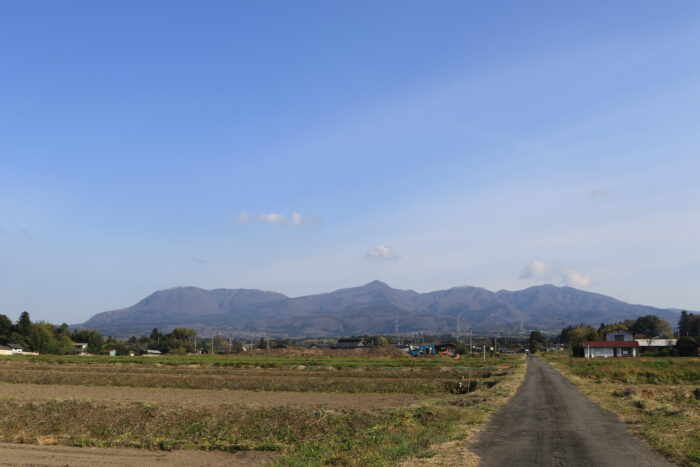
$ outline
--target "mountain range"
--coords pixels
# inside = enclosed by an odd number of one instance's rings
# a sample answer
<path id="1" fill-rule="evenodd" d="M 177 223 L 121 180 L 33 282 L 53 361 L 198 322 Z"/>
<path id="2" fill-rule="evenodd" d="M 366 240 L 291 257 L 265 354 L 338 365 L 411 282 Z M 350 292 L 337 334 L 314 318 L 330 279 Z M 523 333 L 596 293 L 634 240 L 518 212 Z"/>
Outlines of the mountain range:
<path id="1" fill-rule="evenodd" d="M 453 334 L 457 332 L 492 333 L 516 333 L 536 329 L 547 332 L 557 332 L 567 325 L 582 323 L 597 325 L 652 314 L 666 320 L 675 328 L 680 311 L 626 303 L 611 297 L 572 288 L 549 285 L 534 286 L 520 291 L 490 291 L 484 288 L 465 286 L 425 293 L 395 289 L 380 281 L 374 281 L 362 286 L 337 290 L 333 292 L 292 298 L 279 293 L 252 289 L 224 289 L 206 290 L 195 287 L 179 287 L 157 291 L 131 307 L 99 313 L 75 327 L 93 329 L 109 335 L 124 336 L 148 334 L 154 327 L 166 332 L 176 327 L 192 328 L 202 335 L 220 334 L 245 338 L 265 334 L 272 337 L 309 337 L 375 334 L 393 335 L 397 331 L 404 335 L 422 332 L 426 334 Z"/>

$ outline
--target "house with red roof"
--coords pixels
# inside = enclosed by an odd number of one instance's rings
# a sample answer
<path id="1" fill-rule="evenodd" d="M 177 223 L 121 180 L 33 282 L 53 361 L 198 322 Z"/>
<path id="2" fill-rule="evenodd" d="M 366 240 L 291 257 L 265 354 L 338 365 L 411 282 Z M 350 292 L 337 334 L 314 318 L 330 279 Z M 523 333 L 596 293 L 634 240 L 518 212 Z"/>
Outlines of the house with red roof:
<path id="1" fill-rule="evenodd" d="M 633 334 L 626 330 L 621 329 L 617 329 L 606 332 L 604 341 L 586 341 L 582 342 L 583 349 L 585 358 L 600 358 L 623 357 L 639 357 L 639 344 L 634 338 Z"/>

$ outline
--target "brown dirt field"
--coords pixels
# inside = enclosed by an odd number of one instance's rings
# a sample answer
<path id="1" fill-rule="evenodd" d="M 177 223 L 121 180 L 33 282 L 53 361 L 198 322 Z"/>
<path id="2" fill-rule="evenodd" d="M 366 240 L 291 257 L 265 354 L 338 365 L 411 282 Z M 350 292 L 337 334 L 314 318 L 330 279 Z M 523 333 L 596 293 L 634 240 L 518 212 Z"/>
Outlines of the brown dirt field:
<path id="1" fill-rule="evenodd" d="M 251 355 L 292 356 L 296 357 L 300 356 L 321 357 L 362 357 L 385 358 L 411 358 L 408 353 L 400 349 L 393 347 L 371 347 L 363 349 L 346 350 L 342 349 L 315 349 L 293 348 L 263 350 L 256 350 Z"/>
<path id="2" fill-rule="evenodd" d="M 169 452 L 122 448 L 85 448 L 73 447 L 0 443 L 0 466 L 25 466 L 29 465 L 54 466 L 77 466 L 81 467 L 96 466 L 131 466 L 135 465 L 144 466 L 229 466 L 233 465 L 247 467 L 260 466 L 272 463 L 279 455 L 275 453 L 250 451 L 235 453 L 191 451 L 173 451 Z"/>
<path id="3" fill-rule="evenodd" d="M 365 410 L 394 408 L 412 405 L 426 399 L 426 397 L 407 395 L 311 393 L 243 391 L 184 389 L 140 388 L 128 387 L 52 385 L 0 383 L 0 398 L 9 398 L 21 400 L 54 399 L 63 400 L 80 399 L 115 402 L 132 402 L 139 401 L 163 404 L 198 406 L 238 405 L 270 407 L 286 406 Z"/>

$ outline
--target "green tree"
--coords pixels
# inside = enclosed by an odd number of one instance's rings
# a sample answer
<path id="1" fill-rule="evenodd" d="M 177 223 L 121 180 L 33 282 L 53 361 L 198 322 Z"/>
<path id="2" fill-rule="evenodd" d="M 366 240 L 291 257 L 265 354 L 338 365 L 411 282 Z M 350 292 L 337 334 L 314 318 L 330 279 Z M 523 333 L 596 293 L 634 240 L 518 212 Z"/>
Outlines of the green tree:
<path id="1" fill-rule="evenodd" d="M 233 339 L 230 344 L 231 352 L 237 354 L 242 352 L 243 350 L 243 345 L 241 341 L 237 339 Z"/>
<path id="2" fill-rule="evenodd" d="M 389 347 L 391 344 L 388 338 L 384 336 L 380 336 L 376 338 L 376 342 L 378 347 Z"/>
<path id="3" fill-rule="evenodd" d="M 636 334 L 641 334 L 648 338 L 659 337 L 673 337 L 673 334 L 668 323 L 665 321 L 654 315 L 647 315 L 638 318 L 630 325 L 628 327 L 630 331 Z"/>
<path id="4" fill-rule="evenodd" d="M 213 349 L 214 353 L 220 353 L 218 354 L 226 353 L 230 353 L 230 347 L 228 342 L 221 336 L 218 335 L 213 338 Z"/>
<path id="5" fill-rule="evenodd" d="M 32 324 L 28 311 L 23 311 L 20 316 L 15 327 L 16 331 L 26 339 L 30 334 L 32 329 Z"/>
<path id="6" fill-rule="evenodd" d="M 693 357 L 698 355 L 698 343 L 693 337 L 687 336 L 682 336 L 678 338 L 676 345 L 676 349 L 678 350 L 680 356 L 684 356 Z"/>
<path id="7" fill-rule="evenodd" d="M 529 347 L 532 352 L 537 352 L 542 347 L 546 346 L 547 339 L 537 330 L 533 330 L 530 334 L 529 341 Z"/>
<path id="8" fill-rule="evenodd" d="M 8 343 L 14 329 L 12 322 L 6 315 L 0 314 L 0 344 L 4 345 Z"/>
<path id="9" fill-rule="evenodd" d="M 568 345 L 573 348 L 580 347 L 582 341 L 593 341 L 598 340 L 599 336 L 595 328 L 582 324 L 575 327 L 569 326 L 563 329 L 559 337 L 561 343 Z"/>
<path id="10" fill-rule="evenodd" d="M 679 337 L 686 336 L 692 337 L 696 339 L 700 339 L 700 315 L 696 315 L 692 313 L 688 313 L 687 311 L 682 311 L 678 326 L 678 333 Z"/>

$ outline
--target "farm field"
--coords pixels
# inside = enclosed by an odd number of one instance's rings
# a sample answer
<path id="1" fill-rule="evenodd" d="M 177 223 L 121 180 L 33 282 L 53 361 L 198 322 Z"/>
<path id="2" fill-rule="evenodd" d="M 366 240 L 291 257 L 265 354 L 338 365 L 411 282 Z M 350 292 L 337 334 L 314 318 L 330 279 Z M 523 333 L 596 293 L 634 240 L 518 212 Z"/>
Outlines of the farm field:
<path id="1" fill-rule="evenodd" d="M 629 431 L 641 438 L 650 448 L 679 464 L 696 466 L 700 465 L 700 358 L 658 358 L 594 359 L 573 358 L 566 355 L 549 353 L 541 356 L 594 402 L 618 416 L 626 425 Z"/>
<path id="2" fill-rule="evenodd" d="M 32 444 L 33 449 L 104 448 L 132 448 L 125 452 L 154 452 L 218 451 L 231 456 L 249 453 L 248 463 L 289 465 L 342 464 L 387 465 L 448 457 L 513 394 L 524 374 L 523 358 L 515 355 L 486 360 L 464 358 L 458 359 L 357 356 L 347 357 L 317 355 L 309 356 L 271 354 L 251 356 L 162 357 L 152 358 L 76 357 L 13 357 L 0 360 L 0 442 Z M 453 394 L 458 383 L 470 393 Z M 2 449 L 14 450 L 18 444 L 6 444 Z"/>

